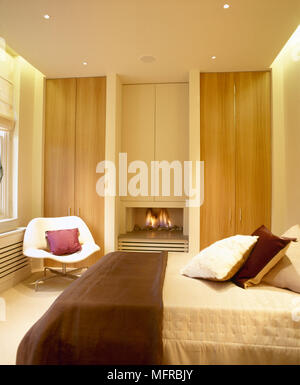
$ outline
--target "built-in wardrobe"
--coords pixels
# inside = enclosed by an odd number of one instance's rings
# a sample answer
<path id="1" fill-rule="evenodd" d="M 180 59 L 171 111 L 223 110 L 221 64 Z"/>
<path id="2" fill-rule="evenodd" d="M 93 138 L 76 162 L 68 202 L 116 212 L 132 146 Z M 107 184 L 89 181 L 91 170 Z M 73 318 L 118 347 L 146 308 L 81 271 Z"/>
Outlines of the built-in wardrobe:
<path id="1" fill-rule="evenodd" d="M 270 88 L 271 80 L 271 72 L 238 72 L 234 73 L 200 73 L 200 142 L 201 159 L 204 163 L 204 203 L 200 210 L 201 219 L 200 232 L 200 239 L 201 249 L 220 239 L 236 234 L 251 234 L 257 227 L 264 225 L 270 228 L 271 222 L 271 117 L 270 104 L 271 92 Z"/>
<path id="2" fill-rule="evenodd" d="M 88 78 L 51 79 L 46 81 L 45 155 L 44 184 L 44 216 L 51 217 L 73 215 L 80 216 L 88 226 L 97 244 L 101 247 L 100 251 L 78 265 L 91 265 L 103 255 L 104 247 L 104 198 L 99 196 L 96 191 L 96 182 L 99 177 L 96 173 L 96 167 L 99 162 L 105 159 L 105 127 L 106 105 L 106 78 L 102 77 Z M 51 265 L 56 264 L 51 260 Z"/>
<path id="3" fill-rule="evenodd" d="M 175 160 L 180 161 L 183 169 L 184 161 L 189 160 L 188 147 L 188 97 L 189 89 L 187 83 L 168 83 L 166 84 L 145 84 L 123 85 L 122 126 L 121 151 L 127 154 L 128 160 L 128 164 L 133 161 L 138 160 L 144 161 L 148 167 L 148 196 L 143 196 L 139 195 L 135 197 L 128 195 L 120 198 L 123 201 L 136 201 L 143 202 L 152 201 L 159 202 L 184 202 L 186 198 L 184 195 L 180 196 L 175 196 L 174 191 L 174 173 L 170 172 L 170 196 L 163 196 L 162 191 L 162 177 L 161 172 L 159 177 L 158 196 L 151 196 L 151 161 L 167 161 L 171 163 Z M 184 186 L 182 181 L 182 191 L 184 194 Z"/>

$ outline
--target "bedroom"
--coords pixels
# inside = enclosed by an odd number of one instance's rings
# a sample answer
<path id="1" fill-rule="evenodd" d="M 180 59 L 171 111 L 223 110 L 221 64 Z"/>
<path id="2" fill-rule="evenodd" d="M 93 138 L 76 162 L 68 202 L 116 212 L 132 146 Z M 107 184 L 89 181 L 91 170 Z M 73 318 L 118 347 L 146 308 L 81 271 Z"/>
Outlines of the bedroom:
<path id="1" fill-rule="evenodd" d="M 218 0 L 164 1 L 74 1 L 0 0 L 0 120 L 2 177 L 1 181 L 0 260 L 0 364 L 25 363 L 23 352 L 34 344 L 36 352 L 26 353 L 29 363 L 93 363 L 236 364 L 300 364 L 299 293 L 299 251 L 300 185 L 298 177 L 300 130 L 300 1 L 251 0 L 223 2 Z M 81 315 L 78 323 L 100 318 L 105 325 L 112 315 L 101 308 L 110 301 L 116 317 L 110 319 L 111 327 L 120 328 L 120 317 L 128 323 L 123 335 L 110 331 L 110 337 L 100 339 L 104 350 L 106 342 L 117 344 L 138 329 L 143 336 L 153 333 L 156 348 L 142 347 L 143 338 L 132 345 L 131 362 L 106 350 L 106 362 L 92 361 L 82 346 L 102 330 L 89 327 L 91 336 L 63 324 L 62 330 L 73 330 L 68 339 L 79 341 L 75 351 L 67 358 L 60 354 L 46 359 L 47 349 L 39 344 L 53 337 L 46 335 L 26 345 L 28 339 L 45 331 L 41 321 L 53 317 L 52 309 L 62 309 L 61 315 L 74 324 L 73 311 Z M 79 248 L 71 253 L 53 251 L 50 240 L 59 245 L 57 229 Z M 135 316 L 113 301 L 127 301 L 130 294 Z M 103 279 L 112 266 L 123 273 Z M 145 352 L 145 361 L 139 362 L 134 354 Z M 90 342 L 87 349 L 101 349 Z M 149 330 L 139 330 L 141 322 Z"/>

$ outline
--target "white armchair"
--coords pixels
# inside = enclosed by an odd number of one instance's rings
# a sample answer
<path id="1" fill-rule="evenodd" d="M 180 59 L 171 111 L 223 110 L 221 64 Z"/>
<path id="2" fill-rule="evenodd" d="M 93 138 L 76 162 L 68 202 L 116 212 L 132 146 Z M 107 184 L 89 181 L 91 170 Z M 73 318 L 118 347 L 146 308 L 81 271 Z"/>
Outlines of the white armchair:
<path id="1" fill-rule="evenodd" d="M 66 268 L 67 264 L 79 262 L 85 259 L 94 253 L 100 250 L 99 246 L 95 244 L 94 240 L 87 226 L 82 219 L 76 216 L 66 216 L 68 217 L 45 218 L 36 218 L 30 221 L 25 232 L 23 244 L 23 253 L 26 257 L 43 259 L 48 258 L 59 262 L 63 265 L 61 269 L 56 269 L 48 267 L 44 267 L 44 277 L 35 282 L 35 288 L 37 291 L 38 284 L 54 277 L 58 275 L 67 278 L 75 279 L 79 277 L 75 274 L 85 268 L 85 267 L 70 270 Z M 54 255 L 47 250 L 47 241 L 45 236 L 45 232 L 55 230 L 70 229 L 73 228 L 79 228 L 79 238 L 82 248 L 81 250 L 75 253 L 67 255 L 59 256 Z M 54 276 L 46 277 L 47 270 L 55 274 Z"/>

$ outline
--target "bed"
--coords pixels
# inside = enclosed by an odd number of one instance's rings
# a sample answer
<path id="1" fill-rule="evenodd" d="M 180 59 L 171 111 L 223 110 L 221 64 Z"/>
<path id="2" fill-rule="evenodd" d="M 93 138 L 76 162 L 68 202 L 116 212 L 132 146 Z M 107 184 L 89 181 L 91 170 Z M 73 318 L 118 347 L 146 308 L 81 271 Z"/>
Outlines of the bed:
<path id="1" fill-rule="evenodd" d="M 213 282 L 205 280 L 188 278 L 178 273 L 187 261 L 179 255 L 172 255 L 168 259 L 163 292 L 164 311 L 163 322 L 163 364 L 300 364 L 300 323 L 293 315 L 297 305 L 300 295 L 291 291 L 262 284 L 245 289 L 240 288 L 231 282 Z"/>
<path id="2" fill-rule="evenodd" d="M 261 284 L 245 290 L 229 282 L 214 282 L 182 276 L 179 272 L 187 261 L 184 256 L 152 253 L 124 253 L 116 252 L 106 256 L 78 280 L 72 283 L 55 302 L 43 317 L 30 329 L 19 346 L 17 364 L 37 364 L 41 363 L 92 364 L 194 364 L 300 364 L 300 324 L 294 318 L 295 299 L 300 296 L 290 291 Z M 101 294 L 103 290 L 92 291 L 94 296 L 78 295 L 78 291 L 89 293 L 88 274 L 93 276 L 93 286 L 102 285 L 101 280 L 95 283 L 95 276 L 100 277 L 99 268 L 103 268 L 106 263 L 104 275 L 108 287 L 113 288 L 114 297 Z M 129 287 L 129 291 L 135 291 L 134 286 L 146 280 L 149 284 L 147 288 L 143 283 L 137 291 L 141 294 L 138 301 L 130 299 L 126 304 L 117 297 L 121 287 Z M 124 285 L 117 288 L 110 276 L 112 270 L 110 266 L 111 260 L 116 265 L 123 258 L 124 263 L 121 269 L 119 265 L 116 270 L 124 272 L 125 276 L 119 276 L 117 285 Z M 145 267 L 150 259 L 156 260 L 157 273 L 151 279 L 147 271 L 155 271 Z M 83 330 L 81 323 L 82 314 L 88 314 L 94 318 L 91 325 Z M 99 347 L 103 328 L 108 329 L 107 343 Z M 132 324 L 126 333 L 126 341 L 123 334 L 118 334 L 125 322 Z M 64 360 L 69 349 L 75 349 L 77 353 Z M 128 356 L 126 344 L 130 344 L 131 357 L 128 362 L 124 357 Z M 113 316 L 111 324 L 108 317 L 103 324 L 102 319 L 106 314 Z M 91 353 L 88 361 L 84 358 L 88 349 Z M 112 355 L 118 349 L 122 352 L 117 354 L 118 359 Z M 65 334 L 72 335 L 71 341 Z M 142 299 L 145 295 L 146 304 Z"/>

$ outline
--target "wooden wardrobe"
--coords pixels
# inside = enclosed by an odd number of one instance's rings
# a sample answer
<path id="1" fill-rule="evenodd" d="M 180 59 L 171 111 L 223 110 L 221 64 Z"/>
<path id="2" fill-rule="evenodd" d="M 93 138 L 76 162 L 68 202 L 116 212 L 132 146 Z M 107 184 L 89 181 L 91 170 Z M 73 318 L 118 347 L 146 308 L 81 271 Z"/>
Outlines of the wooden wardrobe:
<path id="1" fill-rule="evenodd" d="M 201 158 L 204 162 L 204 203 L 201 207 L 201 221 L 200 238 L 201 250 L 218 240 L 236 234 L 250 234 L 259 226 L 264 225 L 270 228 L 271 222 L 271 116 L 270 105 L 271 95 L 270 87 L 271 81 L 269 72 L 238 72 L 234 73 L 200 73 L 200 138 Z"/>
<path id="2" fill-rule="evenodd" d="M 102 77 L 92 78 L 48 79 L 46 85 L 46 113 L 45 136 L 45 163 L 44 186 L 44 216 L 51 217 L 73 215 L 80 216 L 88 226 L 96 243 L 100 246 L 101 250 L 76 266 L 85 265 L 91 265 L 97 261 L 103 253 L 104 249 L 104 199 L 96 193 L 96 182 L 99 177 L 96 173 L 96 167 L 99 162 L 105 159 L 105 127 L 106 105 L 106 78 Z M 55 265 L 52 260 L 47 264 Z"/>

